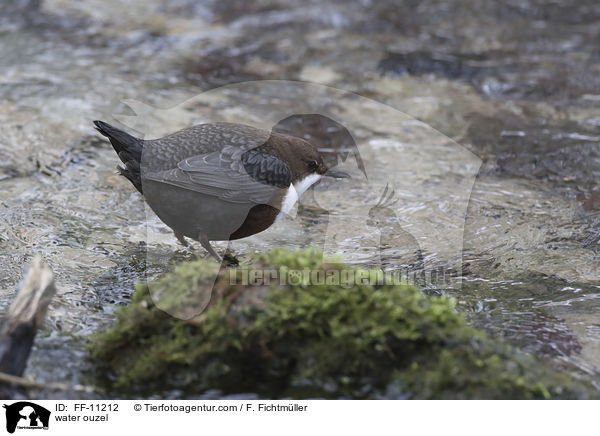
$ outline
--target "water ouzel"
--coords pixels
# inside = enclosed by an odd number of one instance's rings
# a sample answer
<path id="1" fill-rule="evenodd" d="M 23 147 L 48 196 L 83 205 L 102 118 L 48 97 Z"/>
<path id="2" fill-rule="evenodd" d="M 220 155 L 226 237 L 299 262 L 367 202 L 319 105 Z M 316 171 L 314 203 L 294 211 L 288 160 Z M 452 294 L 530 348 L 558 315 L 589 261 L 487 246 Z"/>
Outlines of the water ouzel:
<path id="1" fill-rule="evenodd" d="M 97 130 L 109 139 L 124 166 L 118 168 L 121 175 L 127 178 L 144 197 L 157 216 L 174 231 L 176 238 L 186 246 L 185 236 L 197 240 L 217 260 L 221 259 L 208 241 L 233 240 L 247 237 L 265 230 L 291 209 L 301 194 L 323 176 L 348 177 L 346 173 L 329 169 L 324 163 L 322 155 L 314 145 L 300 138 L 234 123 L 212 123 L 193 126 L 155 140 L 142 140 L 101 121 L 94 121 Z"/>

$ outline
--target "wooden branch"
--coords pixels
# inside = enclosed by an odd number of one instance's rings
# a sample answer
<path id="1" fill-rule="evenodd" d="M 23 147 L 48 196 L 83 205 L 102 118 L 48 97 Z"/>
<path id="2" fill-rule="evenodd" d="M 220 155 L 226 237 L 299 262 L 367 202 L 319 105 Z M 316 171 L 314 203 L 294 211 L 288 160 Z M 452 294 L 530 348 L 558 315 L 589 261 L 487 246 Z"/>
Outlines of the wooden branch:
<path id="1" fill-rule="evenodd" d="M 50 302 L 55 293 L 54 276 L 49 266 L 42 259 L 38 254 L 33 260 L 24 280 L 23 284 L 4 319 L 0 328 L 0 372 L 17 376 L 21 376 L 24 372 L 36 332 L 43 322 Z"/>

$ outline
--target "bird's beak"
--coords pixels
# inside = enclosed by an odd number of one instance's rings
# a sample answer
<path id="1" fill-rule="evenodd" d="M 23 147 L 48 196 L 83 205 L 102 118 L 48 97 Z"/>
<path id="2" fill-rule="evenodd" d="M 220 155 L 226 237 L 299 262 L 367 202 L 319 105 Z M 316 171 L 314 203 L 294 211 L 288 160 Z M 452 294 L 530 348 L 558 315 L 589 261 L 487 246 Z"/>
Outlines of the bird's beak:
<path id="1" fill-rule="evenodd" d="M 324 175 L 324 176 L 328 177 L 337 178 L 351 178 L 350 174 L 347 173 L 342 171 L 329 169 Z"/>

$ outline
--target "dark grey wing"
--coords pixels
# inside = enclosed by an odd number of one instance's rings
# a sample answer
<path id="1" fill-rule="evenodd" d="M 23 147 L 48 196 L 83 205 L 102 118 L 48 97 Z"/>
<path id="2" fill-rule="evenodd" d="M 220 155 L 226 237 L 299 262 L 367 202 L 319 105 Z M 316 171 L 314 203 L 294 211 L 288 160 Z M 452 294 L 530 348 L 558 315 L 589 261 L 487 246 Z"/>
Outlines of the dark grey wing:
<path id="1" fill-rule="evenodd" d="M 254 149 L 264 144 L 269 140 L 271 132 L 240 124 L 222 123 L 211 123 L 193 126 L 179 131 L 159 139 L 145 141 L 142 156 L 142 170 L 159 171 L 173 169 L 183 160 L 191 157 L 220 151 L 227 147 L 232 147 L 245 150 Z"/>
<path id="2" fill-rule="evenodd" d="M 260 160 L 257 151 L 243 157 L 247 151 L 234 147 L 227 147 L 222 151 L 193 156 L 183 160 L 177 164 L 177 168 L 154 172 L 147 172 L 142 175 L 143 179 L 172 185 L 185 189 L 216 197 L 232 203 L 244 203 L 267 204 L 277 207 L 275 200 L 281 197 L 282 191 L 291 184 L 291 172 L 285 163 L 271 155 L 265 156 Z"/>
<path id="3" fill-rule="evenodd" d="M 240 159 L 245 171 L 256 181 L 281 188 L 287 188 L 291 183 L 291 172 L 288 166 L 278 158 L 259 149 L 251 149 L 241 153 Z"/>

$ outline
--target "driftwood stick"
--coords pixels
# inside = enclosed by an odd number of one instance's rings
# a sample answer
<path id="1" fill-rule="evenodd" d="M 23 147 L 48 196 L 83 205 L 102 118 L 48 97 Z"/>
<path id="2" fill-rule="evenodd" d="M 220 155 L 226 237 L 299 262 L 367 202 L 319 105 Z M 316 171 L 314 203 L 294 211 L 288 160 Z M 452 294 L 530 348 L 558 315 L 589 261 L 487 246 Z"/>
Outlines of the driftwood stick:
<path id="1" fill-rule="evenodd" d="M 2 322 L 0 329 L 0 372 L 20 377 L 24 372 L 36 332 L 44 320 L 48 306 L 55 293 L 54 276 L 49 266 L 42 259 L 38 254 L 33 260 L 24 280 L 23 284 Z"/>

